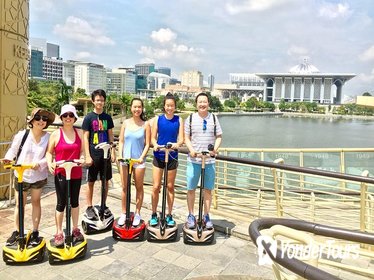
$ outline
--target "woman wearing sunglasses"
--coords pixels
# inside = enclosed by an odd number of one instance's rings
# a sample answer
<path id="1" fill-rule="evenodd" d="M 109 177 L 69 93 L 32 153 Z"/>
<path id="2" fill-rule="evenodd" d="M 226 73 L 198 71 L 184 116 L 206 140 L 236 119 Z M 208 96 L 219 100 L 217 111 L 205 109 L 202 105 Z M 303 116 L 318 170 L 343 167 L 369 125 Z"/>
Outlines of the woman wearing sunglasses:
<path id="1" fill-rule="evenodd" d="M 30 190 L 32 207 L 32 215 L 33 231 L 31 235 L 30 242 L 30 246 L 37 246 L 40 242 L 39 234 L 38 230 L 41 216 L 41 200 L 42 187 L 46 185 L 48 174 L 47 162 L 45 156 L 50 134 L 43 130 L 55 121 L 55 115 L 49 111 L 39 108 L 34 108 L 28 121 L 29 131 L 23 130 L 16 134 L 10 148 L 2 160 L 5 164 L 14 160 L 18 163 L 23 164 L 34 164 L 33 168 L 25 170 L 23 174 L 23 199 L 24 207 L 27 200 L 27 196 L 28 190 Z M 15 178 L 14 182 L 16 205 L 14 214 L 15 230 L 6 242 L 7 246 L 11 246 L 17 242 L 19 235 L 18 191 L 17 179 L 18 175 L 16 170 L 14 172 Z"/>
<path id="2" fill-rule="evenodd" d="M 80 159 L 83 164 L 84 160 L 84 152 L 82 142 L 82 133 L 72 126 L 77 121 L 78 117 L 75 107 L 69 104 L 62 106 L 60 116 L 62 122 L 62 126 L 59 130 L 55 130 L 51 135 L 46 156 L 50 172 L 55 175 L 55 185 L 57 198 L 57 202 L 55 215 L 56 227 L 56 233 L 54 237 L 54 243 L 56 247 L 63 246 L 64 244 L 64 238 L 62 226 L 65 208 L 67 203 L 66 198 L 66 174 L 64 168 L 55 168 L 56 166 L 55 162 L 63 160 L 75 160 Z M 71 174 L 70 188 L 71 208 L 71 213 L 73 228 L 73 242 L 82 241 L 84 238 L 78 227 L 79 209 L 79 195 L 81 186 L 82 172 L 82 168 L 79 166 L 73 168 Z M 55 155 L 55 159 L 53 161 L 53 154 Z"/>
<path id="3" fill-rule="evenodd" d="M 197 157 L 197 154 L 207 149 L 209 144 L 214 144 L 214 149 L 210 154 L 214 156 L 221 145 L 222 137 L 222 130 L 219 121 L 213 114 L 209 112 L 209 99 L 207 94 L 203 92 L 197 95 L 195 100 L 197 109 L 197 112 L 186 119 L 184 128 L 185 136 L 185 143 L 189 150 L 186 173 L 187 177 L 187 201 L 189 213 L 187 220 L 187 224 L 188 228 L 192 229 L 196 227 L 196 219 L 194 215 L 195 190 L 199 182 L 201 171 L 201 158 Z M 211 204 L 212 194 L 212 190 L 214 189 L 215 175 L 215 161 L 214 157 L 212 157 L 205 160 L 205 178 L 204 195 L 204 221 L 207 229 L 212 229 L 213 225 L 210 219 L 209 213 Z"/>

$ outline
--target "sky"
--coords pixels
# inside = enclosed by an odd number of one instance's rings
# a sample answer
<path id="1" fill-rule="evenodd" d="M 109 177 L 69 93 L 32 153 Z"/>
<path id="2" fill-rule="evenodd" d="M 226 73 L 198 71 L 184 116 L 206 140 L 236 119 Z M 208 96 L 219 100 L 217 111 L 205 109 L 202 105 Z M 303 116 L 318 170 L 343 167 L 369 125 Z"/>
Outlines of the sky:
<path id="1" fill-rule="evenodd" d="M 290 68 L 302 62 L 306 59 L 323 73 L 353 73 L 358 75 L 344 85 L 343 94 L 349 96 L 360 95 L 366 91 L 374 95 L 374 0 L 352 0 L 346 1 L 324 0 L 180 0 L 173 1 L 151 0 L 126 1 L 122 0 L 30 0 L 30 22 L 29 37 L 44 38 L 49 42 L 60 45 L 60 55 L 65 61 L 70 59 L 101 64 L 109 68 L 133 66 L 138 63 L 153 62 L 158 67 L 171 67 L 172 77 L 179 78 L 183 71 L 198 70 L 202 72 L 206 81 L 209 74 L 214 75 L 216 83 L 229 83 L 229 73 L 241 73 L 288 72 Z"/>

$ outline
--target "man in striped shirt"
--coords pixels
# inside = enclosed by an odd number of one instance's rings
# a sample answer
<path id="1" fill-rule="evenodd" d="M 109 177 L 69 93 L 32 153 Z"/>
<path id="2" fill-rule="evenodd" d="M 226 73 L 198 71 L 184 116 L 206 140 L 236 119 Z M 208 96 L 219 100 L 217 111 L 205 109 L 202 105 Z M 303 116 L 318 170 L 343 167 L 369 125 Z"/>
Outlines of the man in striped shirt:
<path id="1" fill-rule="evenodd" d="M 211 153 L 212 156 L 216 155 L 222 140 L 222 130 L 219 121 L 213 114 L 209 112 L 209 99 L 207 93 L 199 93 L 195 99 L 196 105 L 198 111 L 186 119 L 184 128 L 185 134 L 185 143 L 189 150 L 189 153 L 187 161 L 187 201 L 189 213 L 187 220 L 187 226 L 191 229 L 196 228 L 196 220 L 194 213 L 195 191 L 200 179 L 201 169 L 201 158 L 197 157 L 198 153 L 207 150 L 210 143 L 215 147 Z M 204 184 L 204 221 L 207 229 L 212 229 L 213 225 L 210 219 L 209 214 L 212 196 L 212 190 L 214 189 L 215 175 L 215 158 L 211 157 L 206 159 Z"/>

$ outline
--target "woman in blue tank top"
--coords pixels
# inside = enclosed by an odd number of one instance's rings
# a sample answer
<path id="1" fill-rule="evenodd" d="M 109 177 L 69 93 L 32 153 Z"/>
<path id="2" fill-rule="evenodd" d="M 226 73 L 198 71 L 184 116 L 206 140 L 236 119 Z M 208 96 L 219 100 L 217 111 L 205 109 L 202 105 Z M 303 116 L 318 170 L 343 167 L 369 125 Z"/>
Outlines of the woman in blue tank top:
<path id="1" fill-rule="evenodd" d="M 125 159 L 138 159 L 141 163 L 133 165 L 133 169 L 136 192 L 136 209 L 133 221 L 133 226 L 138 226 L 141 220 L 140 211 L 142 206 L 144 194 L 143 184 L 145 172 L 145 158 L 150 146 L 151 131 L 149 123 L 146 121 L 143 110 L 144 110 L 144 106 L 142 100 L 138 98 L 134 98 L 131 102 L 131 107 L 132 117 L 124 121 L 121 128 L 119 142 L 119 156 Z M 121 165 L 120 171 L 122 187 L 122 191 L 121 195 L 122 201 L 122 213 L 118 221 L 118 226 L 123 226 L 126 219 L 126 203 L 128 167 L 124 165 Z"/>
<path id="2" fill-rule="evenodd" d="M 152 135 L 151 140 L 154 149 L 153 170 L 152 210 L 152 215 L 150 221 L 150 226 L 155 226 L 158 224 L 157 209 L 161 184 L 161 180 L 165 166 L 165 152 L 157 150 L 159 145 L 165 145 L 168 143 L 172 143 L 172 149 L 177 150 L 183 143 L 184 139 L 183 120 L 178 116 L 174 114 L 176 107 L 176 101 L 174 96 L 170 92 L 165 96 L 163 109 L 165 114 L 155 117 L 152 127 Z M 168 226 L 174 226 L 175 222 L 172 217 L 172 211 L 174 200 L 174 186 L 178 163 L 178 151 L 172 151 L 169 153 L 168 166 L 168 183 L 167 187 L 168 191 L 167 197 L 168 213 L 166 220 Z"/>

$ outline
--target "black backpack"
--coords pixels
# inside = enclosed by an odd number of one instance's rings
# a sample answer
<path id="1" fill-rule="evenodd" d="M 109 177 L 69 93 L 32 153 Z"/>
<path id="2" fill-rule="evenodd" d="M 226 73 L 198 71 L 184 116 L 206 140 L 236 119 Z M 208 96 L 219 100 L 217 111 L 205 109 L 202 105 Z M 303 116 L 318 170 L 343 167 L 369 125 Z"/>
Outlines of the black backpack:
<path id="1" fill-rule="evenodd" d="M 191 113 L 189 117 L 190 135 L 190 139 L 192 135 L 192 117 L 193 113 Z M 216 136 L 216 117 L 212 112 L 211 114 L 213 115 L 214 125 L 214 136 Z"/>

